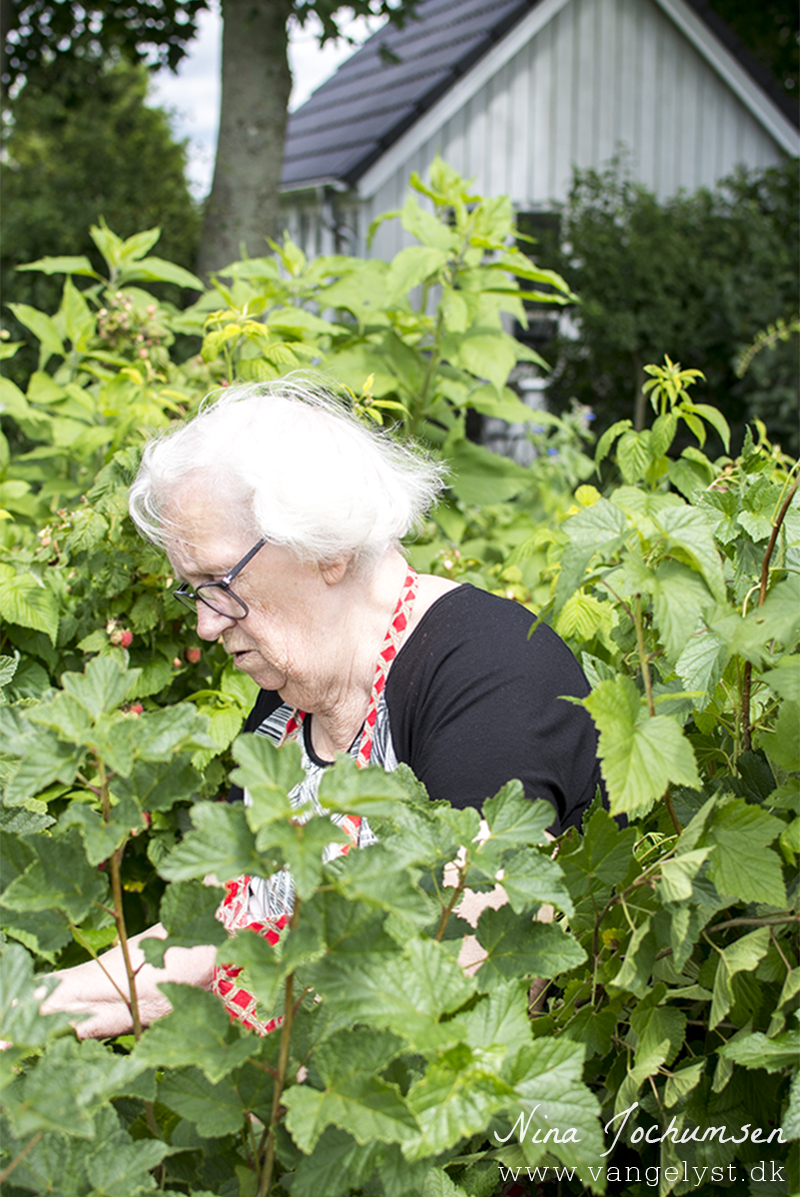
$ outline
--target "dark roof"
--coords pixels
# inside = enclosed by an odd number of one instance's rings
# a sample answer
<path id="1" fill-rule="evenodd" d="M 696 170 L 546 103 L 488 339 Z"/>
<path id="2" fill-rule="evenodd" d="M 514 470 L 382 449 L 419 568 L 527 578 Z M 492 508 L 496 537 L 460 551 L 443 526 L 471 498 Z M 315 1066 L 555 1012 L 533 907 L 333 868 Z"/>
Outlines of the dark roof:
<path id="1" fill-rule="evenodd" d="M 335 180 L 352 187 L 368 168 L 430 107 L 495 44 L 536 5 L 540 0 L 419 0 L 416 19 L 409 20 L 401 30 L 388 23 L 373 35 L 288 119 L 281 187 L 287 191 Z M 687 0 L 692 8 L 794 125 L 798 123 L 798 107 L 704 0 Z M 386 64 L 382 52 L 397 56 L 398 61 Z"/>
<path id="2" fill-rule="evenodd" d="M 417 9 L 418 19 L 408 20 L 402 30 L 390 24 L 379 29 L 288 119 L 281 187 L 288 190 L 335 178 L 351 186 L 391 145 L 534 6 L 539 0 L 421 0 Z M 401 61 L 387 65 L 381 55 L 382 47 Z"/>

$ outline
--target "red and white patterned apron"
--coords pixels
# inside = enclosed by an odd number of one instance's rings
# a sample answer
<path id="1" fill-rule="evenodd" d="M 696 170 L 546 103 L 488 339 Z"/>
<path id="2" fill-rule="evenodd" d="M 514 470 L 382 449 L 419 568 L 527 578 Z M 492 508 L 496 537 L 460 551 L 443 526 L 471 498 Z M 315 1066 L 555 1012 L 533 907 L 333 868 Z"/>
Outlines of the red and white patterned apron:
<path id="1" fill-rule="evenodd" d="M 388 674 L 406 632 L 417 592 L 418 576 L 409 566 L 406 578 L 378 658 L 367 714 L 358 744 L 356 758 L 357 766 L 362 769 L 370 763 L 379 703 L 385 687 Z M 242 970 L 239 966 L 219 964 L 214 967 L 212 988 L 228 1010 L 232 1019 L 263 1036 L 280 1026 L 280 1017 L 263 1020 L 259 1015 L 255 996 L 236 982 Z M 225 884 L 226 893 L 215 915 L 231 935 L 242 929 L 255 931 L 274 945 L 289 922 L 290 914 L 266 922 L 254 921 L 248 913 L 250 876 L 243 875 Z M 361 821 L 359 816 L 345 816 L 340 825 L 352 842 L 340 846 L 340 854 L 346 854 L 352 845 L 358 846 Z M 306 713 L 295 709 L 287 723 L 282 743 L 300 736 Z"/>

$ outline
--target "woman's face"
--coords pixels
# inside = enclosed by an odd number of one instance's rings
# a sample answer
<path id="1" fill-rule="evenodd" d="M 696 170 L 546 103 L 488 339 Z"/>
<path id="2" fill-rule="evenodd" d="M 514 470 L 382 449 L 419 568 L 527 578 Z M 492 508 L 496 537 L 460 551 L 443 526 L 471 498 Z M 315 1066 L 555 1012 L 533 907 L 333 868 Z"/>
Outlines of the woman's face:
<path id="1" fill-rule="evenodd" d="M 335 673 L 341 621 L 334 589 L 318 566 L 301 563 L 287 549 L 267 543 L 252 559 L 230 585 L 234 593 L 248 605 L 248 615 L 238 621 L 214 611 L 201 602 L 197 602 L 198 634 L 207 641 L 221 639 L 237 668 L 250 675 L 262 689 L 279 691 L 284 700 L 309 711 L 331 685 Z M 193 492 L 180 503 L 180 533 L 166 545 L 169 559 L 178 576 L 192 586 L 222 579 L 255 544 L 258 536 L 234 530 L 223 512 Z"/>

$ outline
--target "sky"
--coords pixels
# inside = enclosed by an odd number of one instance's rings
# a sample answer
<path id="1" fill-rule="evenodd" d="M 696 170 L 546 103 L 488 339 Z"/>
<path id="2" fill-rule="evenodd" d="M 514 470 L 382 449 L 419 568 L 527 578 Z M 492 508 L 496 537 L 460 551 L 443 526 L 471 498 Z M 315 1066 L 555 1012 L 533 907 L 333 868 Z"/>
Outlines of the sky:
<path id="1" fill-rule="evenodd" d="M 199 35 L 189 46 L 189 53 L 180 65 L 177 75 L 168 70 L 161 71 L 154 77 L 149 100 L 151 105 L 163 107 L 170 111 L 173 130 L 177 138 L 189 140 L 188 178 L 192 192 L 198 199 L 204 197 L 210 190 L 217 133 L 220 79 L 220 17 L 218 11 L 207 10 L 199 15 Z M 355 48 L 344 41 L 319 46 L 315 31 L 318 27 L 310 19 L 302 30 L 298 25 L 291 33 L 289 55 L 294 83 L 289 110 L 299 107 Z M 358 18 L 342 23 L 347 33 L 359 44 L 380 26 L 380 21 Z"/>

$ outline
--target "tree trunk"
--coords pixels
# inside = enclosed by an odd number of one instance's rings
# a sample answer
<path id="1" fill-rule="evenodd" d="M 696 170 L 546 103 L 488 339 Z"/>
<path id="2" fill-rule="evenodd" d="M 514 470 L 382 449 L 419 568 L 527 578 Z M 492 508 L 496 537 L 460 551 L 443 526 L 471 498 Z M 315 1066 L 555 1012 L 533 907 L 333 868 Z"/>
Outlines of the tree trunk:
<path id="1" fill-rule="evenodd" d="M 643 368 L 641 356 L 638 352 L 634 352 L 633 359 L 635 378 L 634 417 L 633 424 L 636 431 L 642 431 L 645 424 L 647 397 L 644 392 L 643 388 L 648 379 Z"/>
<path id="2" fill-rule="evenodd" d="M 220 123 L 212 187 L 206 206 L 198 267 L 201 276 L 220 269 L 246 255 L 261 256 L 267 250 L 264 237 L 276 235 L 278 221 L 278 198 L 291 79 L 287 55 L 287 22 L 293 8 L 291 0 L 222 0 L 223 19 Z"/>

